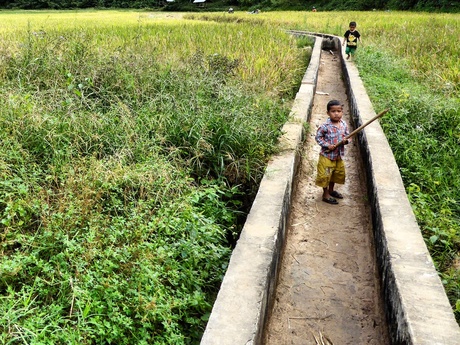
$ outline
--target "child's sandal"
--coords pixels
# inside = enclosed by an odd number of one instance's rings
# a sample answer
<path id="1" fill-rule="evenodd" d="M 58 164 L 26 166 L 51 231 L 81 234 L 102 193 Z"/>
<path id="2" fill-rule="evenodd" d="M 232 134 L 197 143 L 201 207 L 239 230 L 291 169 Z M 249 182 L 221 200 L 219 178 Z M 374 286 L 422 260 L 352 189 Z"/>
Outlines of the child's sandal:
<path id="1" fill-rule="evenodd" d="M 335 205 L 338 204 L 338 201 L 335 199 L 331 197 L 327 198 L 323 198 L 322 201 L 327 203 Z"/>

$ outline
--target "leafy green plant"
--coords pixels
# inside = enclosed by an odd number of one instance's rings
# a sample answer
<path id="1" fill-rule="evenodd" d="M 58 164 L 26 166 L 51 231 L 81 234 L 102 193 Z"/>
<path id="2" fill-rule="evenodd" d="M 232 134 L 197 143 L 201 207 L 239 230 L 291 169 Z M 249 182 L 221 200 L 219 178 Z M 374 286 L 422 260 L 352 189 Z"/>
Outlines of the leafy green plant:
<path id="1" fill-rule="evenodd" d="M 292 86 L 300 81 L 302 61 L 295 60 L 304 54 L 286 34 L 276 32 L 271 37 L 261 29 L 210 24 L 188 25 L 157 24 L 145 25 L 139 17 L 134 21 L 129 13 L 105 24 L 103 15 L 96 26 L 91 11 L 80 15 L 77 26 L 61 18 L 69 13 L 47 14 L 40 26 L 35 22 L 40 16 L 30 15 L 28 23 L 12 14 L 13 20 L 23 31 L 4 33 L 5 41 L 12 47 L 0 62 L 1 89 L 0 94 L 0 255 L 0 340 L 6 344 L 198 344 L 228 262 L 232 245 L 241 227 L 240 222 L 261 178 L 268 157 L 274 152 L 280 129 L 289 114 L 288 103 L 280 97 L 292 97 Z M 254 40 L 247 53 L 241 53 L 240 35 Z M 262 62 L 283 60 L 283 65 L 272 68 Z M 219 44 L 211 43 L 210 38 L 221 37 Z M 293 52 L 292 57 L 282 58 L 284 51 Z M 259 58 L 257 68 L 249 68 Z"/>

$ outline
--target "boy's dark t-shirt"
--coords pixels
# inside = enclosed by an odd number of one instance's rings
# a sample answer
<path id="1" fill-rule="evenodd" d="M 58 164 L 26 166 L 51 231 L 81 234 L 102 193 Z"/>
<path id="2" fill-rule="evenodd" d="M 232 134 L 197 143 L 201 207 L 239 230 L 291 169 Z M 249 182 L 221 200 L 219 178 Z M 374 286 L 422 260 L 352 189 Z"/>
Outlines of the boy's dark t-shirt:
<path id="1" fill-rule="evenodd" d="M 355 30 L 352 32 L 349 30 L 348 29 L 344 35 L 344 36 L 347 40 L 347 47 L 352 47 L 356 48 L 357 46 L 357 42 L 360 37 L 360 33 L 356 30 Z"/>

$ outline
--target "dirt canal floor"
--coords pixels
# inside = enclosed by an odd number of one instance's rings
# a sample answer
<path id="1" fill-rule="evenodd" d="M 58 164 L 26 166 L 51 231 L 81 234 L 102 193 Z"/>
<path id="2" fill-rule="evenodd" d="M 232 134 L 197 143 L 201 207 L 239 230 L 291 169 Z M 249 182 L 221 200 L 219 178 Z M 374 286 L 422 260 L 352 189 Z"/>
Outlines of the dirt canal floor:
<path id="1" fill-rule="evenodd" d="M 373 245 L 370 209 L 366 196 L 364 176 L 360 162 L 358 149 L 355 143 L 347 145 L 345 159 L 347 176 L 345 185 L 336 185 L 335 189 L 344 195 L 344 199 L 339 200 L 339 205 L 331 205 L 321 201 L 322 190 L 314 184 L 319 148 L 314 139 L 317 127 L 327 119 L 326 104 L 330 99 L 337 99 L 344 104 L 344 119 L 348 124 L 351 132 L 354 128 L 350 123 L 346 91 L 342 79 L 339 57 L 323 50 L 320 66 L 317 86 L 310 124 L 310 131 L 304 144 L 293 201 L 274 304 L 265 333 L 264 344 L 269 345 L 288 345 L 331 344 L 338 345 L 389 344 L 379 285 Z"/>

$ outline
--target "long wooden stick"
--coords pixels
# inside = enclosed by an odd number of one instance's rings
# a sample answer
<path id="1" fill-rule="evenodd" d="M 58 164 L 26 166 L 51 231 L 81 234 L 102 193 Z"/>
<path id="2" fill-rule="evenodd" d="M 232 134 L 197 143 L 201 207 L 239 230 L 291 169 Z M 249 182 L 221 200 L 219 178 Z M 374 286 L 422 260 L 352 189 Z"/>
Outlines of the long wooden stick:
<path id="1" fill-rule="evenodd" d="M 382 116 L 389 111 L 389 107 L 378 114 L 370 120 L 364 124 L 360 126 L 349 134 L 349 135 L 344 138 L 347 139 L 348 139 L 355 135 L 367 126 Z"/>
<path id="2" fill-rule="evenodd" d="M 349 134 L 350 135 L 345 136 L 344 140 L 336 144 L 336 148 L 340 147 L 340 146 L 344 145 L 344 141 L 350 138 L 355 135 L 362 130 L 367 126 L 382 116 L 389 111 L 389 108 L 387 108 L 368 121 L 364 124 L 360 126 Z M 326 150 L 326 152 L 330 152 L 330 150 Z"/>

